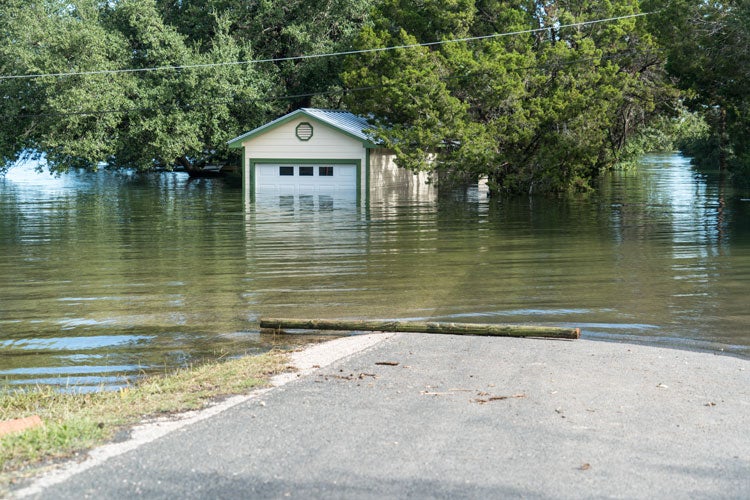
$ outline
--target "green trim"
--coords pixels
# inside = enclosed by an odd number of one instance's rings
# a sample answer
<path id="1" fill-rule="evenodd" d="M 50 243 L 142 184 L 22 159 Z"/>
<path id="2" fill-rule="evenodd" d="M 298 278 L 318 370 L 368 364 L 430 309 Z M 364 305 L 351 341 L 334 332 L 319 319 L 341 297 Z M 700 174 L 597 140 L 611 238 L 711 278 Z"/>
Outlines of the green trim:
<path id="1" fill-rule="evenodd" d="M 240 167 L 239 165 L 240 170 L 240 174 L 241 184 L 244 190 L 245 188 L 245 168 L 246 154 L 246 150 L 243 146 L 241 154 Z"/>
<path id="2" fill-rule="evenodd" d="M 356 172 L 356 194 L 358 200 L 362 192 L 361 191 L 362 180 L 361 177 L 361 161 L 357 163 Z"/>
<path id="3" fill-rule="evenodd" d="M 361 166 L 363 160 L 359 159 L 330 159 L 322 158 L 306 159 L 284 158 L 249 158 L 252 166 L 261 163 L 300 164 L 307 165 L 311 164 L 315 165 L 320 164 L 330 164 L 334 165 L 339 164 L 350 164 L 348 165 L 356 164 Z"/>
<path id="4" fill-rule="evenodd" d="M 366 148 L 374 148 L 379 146 L 349 132 L 334 126 L 306 112 L 302 108 L 291 113 L 275 120 L 233 139 L 227 143 L 229 148 L 241 148 L 243 143 L 248 140 L 255 137 L 266 133 L 299 118 L 301 115 L 307 119 L 336 131 L 344 135 L 354 139 L 359 142 Z"/>
<path id="5" fill-rule="evenodd" d="M 254 165 L 250 159 L 248 165 L 249 166 L 248 170 L 249 180 L 249 191 L 251 196 L 255 197 L 255 172 Z M 243 147 L 244 152 L 247 148 Z M 244 159 L 243 162 L 244 165 Z"/>
<path id="6" fill-rule="evenodd" d="M 369 207 L 370 195 L 371 171 L 371 149 L 366 149 L 365 174 L 366 178 L 365 180 L 366 184 L 365 185 L 365 202 Z"/>
<path id="7" fill-rule="evenodd" d="M 356 170 L 356 181 L 357 197 L 359 198 L 361 194 L 362 178 L 362 159 L 301 159 L 279 158 L 249 158 L 249 173 L 251 178 L 250 187 L 251 194 L 255 196 L 255 167 L 259 164 L 316 165 L 354 165 Z M 369 188 L 369 153 L 366 158 L 366 167 L 368 179 L 364 180 Z"/>
<path id="8" fill-rule="evenodd" d="M 314 127 L 308 122 L 300 122 L 295 128 L 295 136 L 301 141 L 306 142 L 313 138 L 314 132 Z M 301 126 L 306 126 L 310 128 L 310 134 L 308 137 L 304 138 L 300 136 L 299 130 Z"/>

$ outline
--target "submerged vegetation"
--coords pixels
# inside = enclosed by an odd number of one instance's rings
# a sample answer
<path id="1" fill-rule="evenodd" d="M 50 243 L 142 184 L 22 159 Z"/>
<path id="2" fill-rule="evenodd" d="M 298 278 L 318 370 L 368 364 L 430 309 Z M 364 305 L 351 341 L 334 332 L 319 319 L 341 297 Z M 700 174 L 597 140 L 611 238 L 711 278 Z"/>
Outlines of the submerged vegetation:
<path id="1" fill-rule="evenodd" d="M 122 0 L 110 3 L 93 0 L 7 0 L 0 8 L 0 108 L 5 119 L 0 129 L 0 172 L 24 156 L 44 156 L 53 172 L 74 168 L 202 168 L 205 164 L 235 162 L 225 144 L 228 139 L 301 106 L 344 108 L 373 117 L 376 136 L 397 153 L 400 165 L 414 170 L 439 169 L 471 177 L 487 176 L 494 193 L 530 193 L 587 190 L 598 173 L 647 149 L 677 146 L 704 162 L 713 159 L 742 178 L 750 167 L 748 100 L 748 4 L 740 1 L 696 2 L 685 0 L 543 0 L 333 0 L 248 2 L 243 0 Z M 679 135 L 684 107 L 708 127 L 699 134 Z"/>
<path id="2" fill-rule="evenodd" d="M 138 423 L 146 418 L 201 408 L 212 400 L 222 396 L 244 393 L 267 384 L 269 377 L 287 369 L 285 354 L 270 353 L 262 355 L 250 356 L 183 369 L 171 374 L 151 377 L 117 391 L 104 391 L 93 393 L 67 393 L 44 387 L 21 391 L 0 390 L 0 421 L 39 415 L 43 422 L 43 426 L 0 437 L 0 491 L 16 475 L 26 467 L 59 458 L 65 458 L 112 439 L 121 430 Z"/>

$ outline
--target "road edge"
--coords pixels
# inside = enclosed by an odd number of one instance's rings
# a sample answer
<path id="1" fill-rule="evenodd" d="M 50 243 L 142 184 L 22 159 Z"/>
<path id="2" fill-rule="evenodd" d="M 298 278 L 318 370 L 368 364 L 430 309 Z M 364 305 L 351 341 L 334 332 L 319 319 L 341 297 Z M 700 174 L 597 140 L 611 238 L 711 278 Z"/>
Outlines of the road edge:
<path id="1" fill-rule="evenodd" d="M 128 440 L 105 444 L 89 450 L 83 460 L 77 461 L 70 460 L 54 466 L 52 470 L 43 472 L 24 487 L 10 491 L 10 497 L 23 498 L 41 494 L 47 489 L 87 470 L 102 464 L 108 460 L 131 451 L 185 427 L 216 416 L 236 406 L 259 397 L 277 388 L 309 375 L 321 368 L 370 348 L 396 334 L 390 333 L 375 333 L 343 337 L 308 346 L 298 351 L 291 352 L 289 365 L 293 370 L 270 378 L 270 387 L 255 390 L 247 394 L 233 396 L 211 404 L 205 408 L 150 420 L 132 427 Z"/>

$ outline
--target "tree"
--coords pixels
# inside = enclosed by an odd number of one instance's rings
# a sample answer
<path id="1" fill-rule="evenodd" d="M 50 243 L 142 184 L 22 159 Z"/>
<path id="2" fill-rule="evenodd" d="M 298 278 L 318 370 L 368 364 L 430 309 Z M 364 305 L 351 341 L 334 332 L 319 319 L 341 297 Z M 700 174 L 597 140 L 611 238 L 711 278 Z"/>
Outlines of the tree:
<path id="1" fill-rule="evenodd" d="M 713 145 L 709 148 L 702 148 L 696 144 L 689 145 L 692 151 L 700 154 L 698 161 L 705 161 L 715 149 L 719 150 L 718 160 L 720 167 L 730 169 L 738 180 L 750 181 L 750 59 L 750 3 L 745 0 L 735 0 L 704 2 L 692 2 L 684 0 L 655 0 L 648 3 L 648 8 L 658 12 L 652 21 L 652 28 L 667 51 L 668 59 L 667 68 L 671 75 L 675 76 L 684 94 L 686 104 L 694 111 L 704 116 L 711 127 L 712 133 L 706 140 Z"/>
<path id="2" fill-rule="evenodd" d="M 263 1 L 219 0 L 194 1 L 134 0 L 103 2 L 96 0 L 9 0 L 0 7 L 0 67 L 3 75 L 75 73 L 69 76 L 0 79 L 1 108 L 8 120 L 0 128 L 0 160 L 4 169 L 22 156 L 45 156 L 51 170 L 62 171 L 72 167 L 98 168 L 102 165 L 143 169 L 179 166 L 195 170 L 212 161 L 226 161 L 230 154 L 225 141 L 289 110 L 313 103 L 315 94 L 323 94 L 316 103 L 330 102 L 325 92 L 340 89 L 338 58 L 281 61 L 265 64 L 235 64 L 244 61 L 320 53 L 347 47 L 348 37 L 357 31 L 370 0 Z"/>
<path id="3" fill-rule="evenodd" d="M 127 0 L 103 6 L 95 0 L 65 1 L 47 0 L 3 9 L 3 16 L 9 21 L 4 36 L 4 75 L 10 67 L 15 74 L 76 73 L 72 75 L 3 81 L 4 111 L 14 117 L 12 125 L 4 127 L 0 140 L 5 165 L 24 155 L 45 155 L 50 170 L 65 170 L 72 167 L 97 168 L 104 164 L 119 167 L 147 168 L 179 164 L 189 168 L 198 168 L 215 156 L 224 153 L 222 146 L 231 134 L 250 122 L 248 114 L 265 118 L 266 103 L 254 99 L 265 94 L 267 83 L 250 67 L 228 66 L 202 70 L 173 70 L 84 74 L 103 70 L 140 69 L 235 61 L 251 57 L 249 48 L 238 45 L 227 33 L 227 24 L 220 19 L 209 50 L 202 54 L 194 50 L 176 30 L 163 23 L 152 0 Z M 12 132 L 20 126 L 23 132 L 20 137 Z"/>
<path id="4" fill-rule="evenodd" d="M 400 164 L 409 168 L 435 168 L 488 176 L 493 193 L 527 193 L 587 189 L 592 178 L 621 159 L 628 137 L 657 114 L 658 106 L 671 98 L 662 80 L 661 63 L 655 45 L 639 20 L 632 18 L 589 26 L 566 27 L 579 22 L 639 13 L 635 0 L 611 2 L 578 1 L 424 0 L 415 15 L 412 2 L 386 0 L 374 12 L 372 25 L 361 32 L 359 46 L 390 46 L 441 41 L 449 43 L 351 57 L 344 78 L 350 87 L 378 86 L 365 95 L 352 95 L 347 104 L 359 112 L 373 111 L 378 121 L 377 135 L 397 152 Z M 469 42 L 451 43 L 455 38 L 478 37 L 500 32 L 524 32 L 513 36 L 500 36 Z"/>
<path id="5" fill-rule="evenodd" d="M 281 95 L 296 96 L 285 100 L 285 112 L 315 104 L 322 106 L 339 107 L 341 58 L 329 57 L 289 60 L 284 59 L 349 50 L 353 39 L 366 19 L 374 0 L 270 0 L 251 2 L 244 0 L 158 0 L 159 5 L 166 21 L 203 50 L 208 50 L 218 27 L 215 21 L 217 12 L 221 14 L 229 24 L 228 34 L 239 44 L 252 46 L 257 59 L 275 59 L 279 61 L 264 63 L 260 68 L 275 75 L 282 90 Z M 330 98 L 324 94 L 334 91 Z"/>
<path id="6" fill-rule="evenodd" d="M 4 6 L 0 11 L 3 29 L 0 47 L 0 67 L 3 75 L 16 75 L 109 69 L 114 68 L 118 57 L 117 42 L 97 24 L 91 5 L 86 5 L 74 10 L 65 2 L 45 1 L 27 3 L 19 0 Z M 104 115 L 99 118 L 75 114 L 92 100 L 103 99 L 114 101 L 121 99 L 117 89 L 120 79 L 113 85 L 101 78 L 93 76 L 84 84 L 82 77 L 0 79 L 3 99 L 0 103 L 5 120 L 0 128 L 0 147 L 4 167 L 21 157 L 48 153 L 53 159 L 71 153 L 63 146 L 60 135 L 66 127 L 73 129 L 87 121 L 95 127 L 84 137 L 79 134 L 71 138 L 71 142 L 82 141 L 78 148 L 86 148 L 95 155 L 96 146 L 85 140 L 106 134 L 114 125 L 113 117 Z M 65 115 L 59 115 L 60 106 L 64 107 Z M 65 107 L 69 100 L 75 107 Z"/>
<path id="7" fill-rule="evenodd" d="M 227 153 L 223 143 L 244 126 L 260 124 L 274 104 L 261 98 L 276 89 L 268 75 L 258 72 L 252 67 L 237 65 L 196 68 L 131 73 L 129 77 L 132 82 L 128 95 L 133 110 L 123 114 L 119 123 L 119 139 L 112 162 L 116 165 L 139 167 L 180 165 L 188 169 L 201 167 L 207 162 L 224 157 Z M 187 41 L 185 36 L 163 21 L 152 0 L 130 0 L 117 4 L 103 13 L 105 27 L 121 36 L 128 56 L 126 67 L 139 68 L 179 67 L 233 62 L 251 59 L 253 54 L 249 46 L 238 44 L 229 34 L 229 21 L 219 16 L 207 50 L 201 52 Z"/>

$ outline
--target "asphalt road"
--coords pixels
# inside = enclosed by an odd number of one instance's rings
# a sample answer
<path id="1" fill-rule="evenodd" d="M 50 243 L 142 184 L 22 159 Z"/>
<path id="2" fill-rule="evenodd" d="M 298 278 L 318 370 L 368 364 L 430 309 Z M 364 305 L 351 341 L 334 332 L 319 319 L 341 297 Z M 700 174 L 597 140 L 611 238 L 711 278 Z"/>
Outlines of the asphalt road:
<path id="1" fill-rule="evenodd" d="M 15 492 L 35 498 L 498 498 L 750 498 L 750 361 L 725 356 L 617 343 L 401 334 L 390 337 L 265 393 L 76 473 L 59 483 Z M 321 366 L 343 354 L 336 349 L 357 350 L 358 338 L 338 340 L 317 349 Z M 315 352 L 300 362 L 310 369 L 317 360 Z"/>

